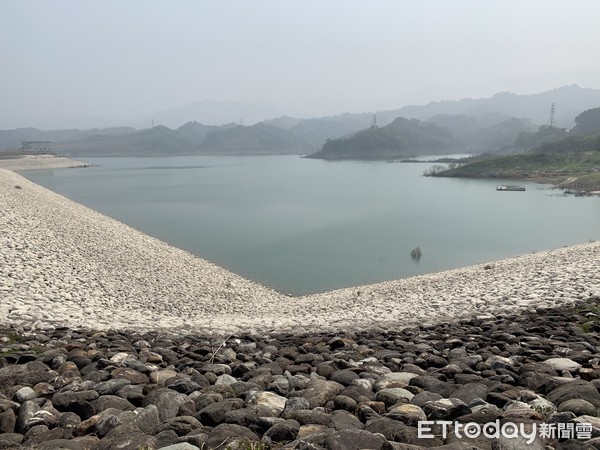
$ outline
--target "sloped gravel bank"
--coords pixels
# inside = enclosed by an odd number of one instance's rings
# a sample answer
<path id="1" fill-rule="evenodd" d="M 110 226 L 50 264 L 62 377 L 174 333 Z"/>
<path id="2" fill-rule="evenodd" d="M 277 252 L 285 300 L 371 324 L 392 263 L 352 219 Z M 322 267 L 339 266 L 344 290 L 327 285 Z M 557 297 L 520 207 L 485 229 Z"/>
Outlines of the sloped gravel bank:
<path id="1" fill-rule="evenodd" d="M 95 329 L 177 329 L 224 335 L 240 332 L 287 331 L 297 333 L 311 331 L 386 328 L 429 323 L 477 314 L 515 311 L 524 308 L 563 305 L 598 294 L 600 290 L 600 242 L 592 243 L 449 271 L 302 297 L 290 297 L 243 278 L 207 261 L 164 243 L 41 187 L 12 172 L 0 169 L 0 321 L 42 330 L 47 324 L 72 327 L 85 326 Z"/>
<path id="2" fill-rule="evenodd" d="M 21 171 L 45 169 L 73 168 L 80 167 L 87 167 L 90 165 L 84 162 L 50 154 L 43 154 L 39 155 L 26 155 L 10 157 L 0 157 L 0 168 L 15 171 Z"/>

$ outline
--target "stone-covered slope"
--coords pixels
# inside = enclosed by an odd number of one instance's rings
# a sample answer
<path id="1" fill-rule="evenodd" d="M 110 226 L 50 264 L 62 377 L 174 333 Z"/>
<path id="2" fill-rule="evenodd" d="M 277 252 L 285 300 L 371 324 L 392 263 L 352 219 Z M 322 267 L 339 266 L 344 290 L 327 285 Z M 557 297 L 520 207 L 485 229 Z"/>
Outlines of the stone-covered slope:
<path id="1" fill-rule="evenodd" d="M 22 327 L 0 327 L 0 448 L 71 449 L 224 449 L 392 449 L 413 450 L 453 444 L 445 449 L 535 448 L 594 449 L 600 442 L 600 419 L 596 417 L 600 403 L 600 343 L 598 315 L 600 298 L 595 298 L 566 309 L 532 310 L 515 316 L 489 315 L 431 326 L 356 333 L 240 335 L 219 338 L 188 334 L 100 332 L 54 327 L 28 332 Z M 544 422 L 573 432 L 546 440 L 537 436 L 527 445 L 523 439 L 459 439 L 454 435 L 455 426 L 472 422 L 482 424 L 498 421 L 532 427 Z M 419 437 L 418 421 L 446 420 L 454 422 L 444 438 L 439 425 L 433 428 L 431 438 Z M 591 424 L 588 436 L 574 434 L 580 424 Z"/>

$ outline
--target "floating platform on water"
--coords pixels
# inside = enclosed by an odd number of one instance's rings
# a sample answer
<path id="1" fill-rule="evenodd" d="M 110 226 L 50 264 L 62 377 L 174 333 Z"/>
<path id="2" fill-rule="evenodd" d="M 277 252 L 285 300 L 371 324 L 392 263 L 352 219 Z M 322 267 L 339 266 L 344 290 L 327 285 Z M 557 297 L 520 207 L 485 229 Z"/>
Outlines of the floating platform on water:
<path id="1" fill-rule="evenodd" d="M 497 191 L 524 191 L 526 190 L 524 186 L 514 185 L 498 185 L 496 188 Z"/>

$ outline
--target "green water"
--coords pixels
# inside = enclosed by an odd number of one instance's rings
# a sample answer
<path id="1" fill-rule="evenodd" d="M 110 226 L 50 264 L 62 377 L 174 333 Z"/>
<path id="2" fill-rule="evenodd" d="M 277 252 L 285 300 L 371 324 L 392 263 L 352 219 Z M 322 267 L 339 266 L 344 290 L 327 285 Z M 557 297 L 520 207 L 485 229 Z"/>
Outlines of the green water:
<path id="1" fill-rule="evenodd" d="M 470 180 L 422 177 L 429 164 L 373 162 L 329 162 L 289 156 L 225 157 L 195 156 L 163 158 L 86 158 L 97 167 L 25 172 L 26 177 L 37 183 L 160 239 L 217 263 L 242 275 L 288 293 L 309 293 L 426 273 L 600 239 L 600 198 L 565 197 L 545 186 L 523 182 L 527 192 L 498 192 L 494 189 L 500 180 Z M 411 250 L 417 246 L 423 251 L 418 263 L 410 257 Z"/>

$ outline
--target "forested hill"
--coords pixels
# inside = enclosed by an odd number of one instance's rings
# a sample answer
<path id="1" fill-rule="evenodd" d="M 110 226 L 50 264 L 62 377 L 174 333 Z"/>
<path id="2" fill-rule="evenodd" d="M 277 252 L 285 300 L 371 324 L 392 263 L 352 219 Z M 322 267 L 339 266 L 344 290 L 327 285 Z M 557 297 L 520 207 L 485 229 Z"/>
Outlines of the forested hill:
<path id="1" fill-rule="evenodd" d="M 506 92 L 499 93 L 487 98 L 468 98 L 457 100 L 441 100 L 422 105 L 411 105 L 400 108 L 367 113 L 352 114 L 348 113 L 333 116 L 304 119 L 282 117 L 264 122 L 285 129 L 300 137 L 310 144 L 312 148 L 319 149 L 324 145 L 327 139 L 335 139 L 348 136 L 369 127 L 375 114 L 380 126 L 388 125 L 399 117 L 433 122 L 448 129 L 467 146 L 466 151 L 474 153 L 499 149 L 513 143 L 519 132 L 536 130 L 538 126 L 547 124 L 550 110 L 550 104 L 554 103 L 557 109 L 556 118 L 558 127 L 571 128 L 577 115 L 583 111 L 600 105 L 600 89 L 583 88 L 576 85 L 570 85 L 534 94 L 525 95 Z"/>
<path id="2" fill-rule="evenodd" d="M 261 123 L 251 126 L 246 126 L 231 124 L 220 126 L 208 126 L 195 122 L 190 122 L 175 130 L 161 125 L 148 129 L 119 134 L 98 133 L 79 140 L 52 141 L 52 150 L 59 154 L 72 157 L 115 156 L 167 156 L 213 154 L 217 155 L 238 154 L 307 154 L 310 150 L 309 145 L 301 138 L 285 130 Z"/>
<path id="3" fill-rule="evenodd" d="M 259 123 L 249 127 L 239 125 L 229 128 L 210 131 L 206 136 L 199 148 L 200 153 L 207 154 L 301 154 L 309 152 L 309 145 L 301 138 L 285 130 L 269 125 L 263 123 Z"/>
<path id="4" fill-rule="evenodd" d="M 600 90 L 571 85 L 536 94 L 522 95 L 505 92 L 486 98 L 438 101 L 419 106 L 406 106 L 399 109 L 357 114 L 346 113 L 334 116 L 301 119 L 284 116 L 251 126 L 244 126 L 232 123 L 216 126 L 191 121 L 176 129 L 159 126 L 141 130 L 125 127 L 85 130 L 72 129 L 43 131 L 35 128 L 0 130 L 0 149 L 18 149 L 23 141 L 51 141 L 53 152 L 75 156 L 140 156 L 214 153 L 257 154 L 285 153 L 306 154 L 322 149 L 333 154 L 344 154 L 343 147 L 367 143 L 367 149 L 355 149 L 350 153 L 370 152 L 377 147 L 381 158 L 385 153 L 392 157 L 420 153 L 422 149 L 436 153 L 452 150 L 474 154 L 501 150 L 505 153 L 520 151 L 540 142 L 540 137 L 546 140 L 557 137 L 536 135 L 538 127 L 547 123 L 551 104 L 556 103 L 556 127 L 571 128 L 576 116 L 585 110 L 600 105 Z M 403 138 L 386 128 L 399 118 L 418 120 L 402 129 Z M 421 131 L 427 128 L 426 121 L 452 133 L 453 139 L 438 133 L 439 129 L 432 128 L 430 139 L 421 137 Z M 180 110 L 177 118 L 189 114 L 189 120 L 197 119 L 198 109 L 194 107 Z M 381 131 L 367 131 L 375 115 Z M 577 133 L 587 132 L 586 123 L 580 123 Z M 524 132 L 520 142 L 515 140 Z"/>
<path id="5" fill-rule="evenodd" d="M 397 159 L 420 155 L 441 154 L 456 151 L 459 146 L 457 140 L 450 131 L 433 123 L 399 117 L 390 124 L 380 128 L 375 126 L 358 132 L 351 136 L 327 141 L 321 150 L 309 156 L 310 158 L 327 159 Z"/>
<path id="6" fill-rule="evenodd" d="M 536 146 L 520 154 L 501 157 L 493 155 L 482 155 L 474 157 L 455 167 L 432 174 L 436 176 L 482 178 L 509 178 L 542 180 L 572 188 L 588 190 L 600 190 L 600 108 L 594 108 L 585 111 L 575 118 L 576 125 L 569 131 L 552 127 L 542 127 L 535 133 L 526 133 L 520 136 L 518 141 L 536 144 Z"/>

